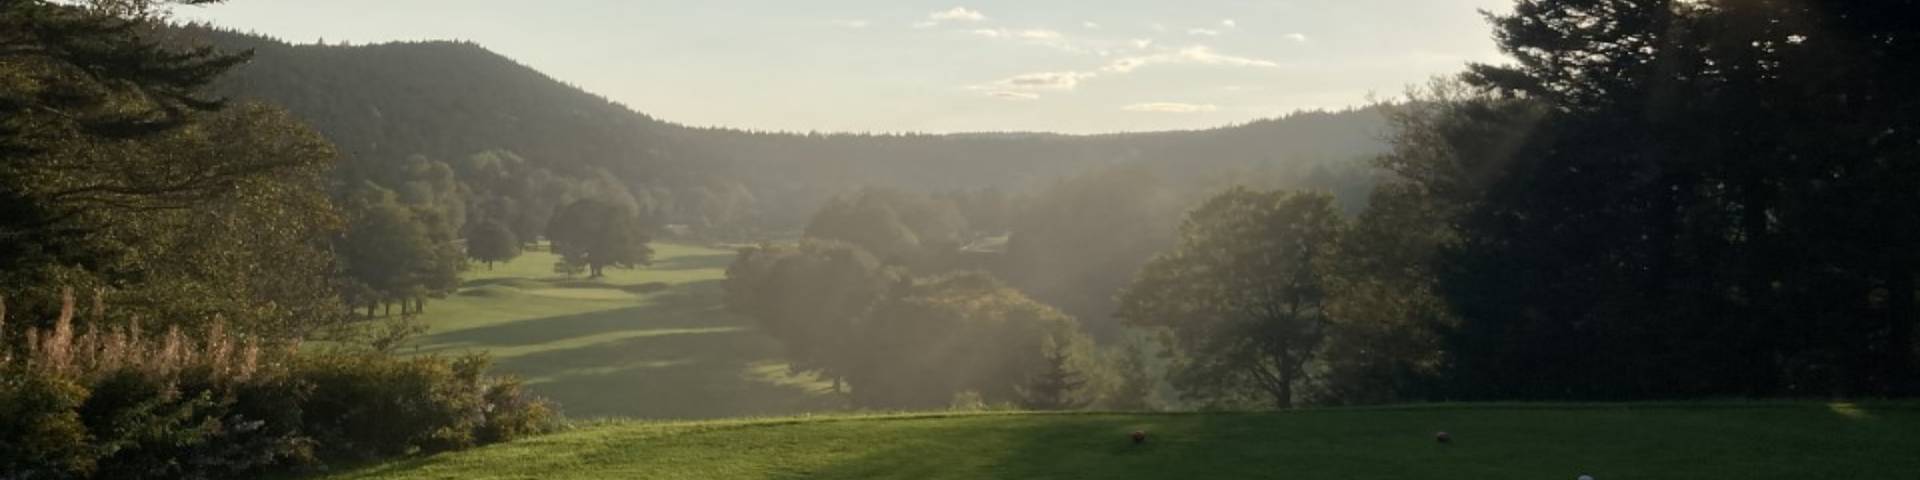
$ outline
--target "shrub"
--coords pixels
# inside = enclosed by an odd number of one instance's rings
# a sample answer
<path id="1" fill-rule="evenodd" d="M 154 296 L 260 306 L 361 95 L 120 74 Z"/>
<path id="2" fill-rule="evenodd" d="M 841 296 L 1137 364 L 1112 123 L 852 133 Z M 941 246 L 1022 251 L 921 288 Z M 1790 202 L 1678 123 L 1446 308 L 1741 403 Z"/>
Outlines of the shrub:
<path id="1" fill-rule="evenodd" d="M 61 317 L 47 333 L 29 330 L 16 348 L 0 337 L 0 479 L 34 478 L 255 478 L 269 472 L 306 468 L 338 461 L 363 461 L 401 455 L 437 452 L 508 440 L 552 429 L 557 420 L 544 401 L 527 396 L 517 380 L 486 377 L 487 359 L 479 356 L 449 359 L 435 357 L 399 358 L 376 351 L 297 352 L 290 344 L 266 347 L 257 338 L 229 333 L 218 324 L 192 336 L 176 329 L 157 336 L 144 335 L 137 326 L 76 328 L 72 321 L 72 298 L 68 294 Z"/>
<path id="2" fill-rule="evenodd" d="M 467 447 L 474 443 L 473 432 L 482 412 L 482 401 L 472 381 L 456 372 L 455 364 L 431 357 L 396 359 L 357 354 L 329 353 L 302 358 L 295 368 L 297 376 L 313 384 L 313 392 L 306 402 L 309 430 L 322 445 L 328 457 L 361 460 L 416 453 L 430 453 Z"/>
<path id="3" fill-rule="evenodd" d="M 92 472 L 94 465 L 86 430 L 76 409 L 89 393 L 85 389 L 69 381 L 52 376 L 33 372 L 6 371 L 0 378 L 0 478 L 53 478 L 79 476 Z"/>

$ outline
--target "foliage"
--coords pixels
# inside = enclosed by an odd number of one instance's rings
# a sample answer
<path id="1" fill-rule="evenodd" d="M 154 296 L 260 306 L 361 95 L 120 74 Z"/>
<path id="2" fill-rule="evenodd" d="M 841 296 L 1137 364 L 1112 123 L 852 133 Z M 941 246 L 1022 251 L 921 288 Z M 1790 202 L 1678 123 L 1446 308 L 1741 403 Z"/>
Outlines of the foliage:
<path id="1" fill-rule="evenodd" d="M 808 224 L 805 233 L 807 237 L 847 242 L 872 253 L 888 263 L 909 266 L 921 272 L 940 272 L 948 259 L 960 247 L 968 232 L 966 220 L 952 202 L 940 198 L 892 190 L 868 188 L 852 195 L 835 198 L 819 211 Z"/>
<path id="2" fill-rule="evenodd" d="M 611 266 L 630 268 L 651 263 L 652 251 L 646 244 L 650 239 L 646 226 L 635 216 L 639 213 L 600 200 L 588 199 L 573 202 L 557 212 L 547 228 L 552 250 L 569 263 L 586 266 L 591 278 L 602 277 L 604 267 Z"/>
<path id="3" fill-rule="evenodd" d="M 1291 408 L 1306 368 L 1325 337 L 1329 322 L 1326 309 L 1329 285 L 1328 264 L 1347 222 L 1337 214 L 1329 195 L 1281 192 L 1258 192 L 1236 187 L 1215 197 L 1187 215 L 1178 246 L 1149 263 L 1122 296 L 1119 316 L 1131 325 L 1164 328 L 1172 334 L 1170 347 L 1183 356 L 1174 371 L 1173 382 L 1188 397 L 1213 401 L 1231 401 L 1255 394 L 1282 408 Z"/>
<path id="4" fill-rule="evenodd" d="M 480 375 L 488 363 L 482 356 L 449 360 L 431 357 L 395 358 L 373 355 L 331 354 L 311 356 L 295 363 L 293 374 L 312 386 L 302 403 L 306 431 L 315 439 L 324 458 L 367 460 L 419 453 L 431 453 L 466 448 L 488 441 L 499 441 L 541 430 L 547 407 L 542 403 L 524 401 L 516 394 L 521 388 L 517 381 L 498 382 Z"/>
<path id="5" fill-rule="evenodd" d="M 729 310 L 755 319 L 765 333 L 783 342 L 792 370 L 817 372 L 836 381 L 836 387 L 863 357 L 860 344 L 867 317 L 905 277 L 902 272 L 883 266 L 872 254 L 852 245 L 831 241 L 807 240 L 795 245 L 770 245 L 743 249 L 727 271 L 725 302 Z"/>
<path id="6" fill-rule="evenodd" d="M 522 249 L 522 243 L 512 230 L 499 221 L 489 220 L 481 223 L 467 235 L 467 253 L 469 258 L 486 263 L 490 270 L 495 262 L 506 262 L 518 257 Z"/>
<path id="7" fill-rule="evenodd" d="M 1063 346 L 1051 336 L 1043 340 L 1041 353 L 1044 364 L 1022 385 L 1015 388 L 1019 398 L 1018 405 L 1027 410 L 1070 410 L 1082 408 L 1091 403 L 1080 393 L 1087 383 L 1082 374 L 1074 369 L 1069 363 L 1073 358 L 1070 345 Z"/>
<path id="8" fill-rule="evenodd" d="M 156 2 L 122 1 L 75 5 L 64 2 L 14 1 L 0 7 L 0 147 L 0 288 L 22 295 L 16 307 L 36 322 L 53 316 L 51 284 L 109 290 L 118 314 L 192 324 L 219 313 L 239 328 L 279 336 L 297 336 L 341 319 L 334 287 L 327 279 L 331 259 L 321 242 L 339 228 L 324 192 L 324 173 L 333 159 L 332 149 L 312 131 L 275 109 L 251 105 L 221 109 L 226 103 L 205 94 L 204 85 L 247 58 L 195 47 L 163 45 L 154 28 Z"/>
<path id="9" fill-rule="evenodd" d="M 83 472 L 95 468 L 95 460 L 87 444 L 87 431 L 77 410 L 88 394 L 84 387 L 46 375 L 9 375 L 0 379 L 0 448 L 0 472 L 8 472 L 8 476 L 42 473 L 51 476 L 66 472 Z"/>
<path id="10" fill-rule="evenodd" d="M 457 272 L 464 263 L 464 256 L 453 243 L 450 228 L 432 210 L 402 204 L 394 192 L 369 183 L 362 186 L 347 201 L 352 226 L 339 243 L 339 252 L 346 276 L 369 295 L 355 302 L 369 309 L 369 316 L 376 305 L 400 302 L 403 314 L 409 312 L 410 303 L 425 295 L 447 293 L 457 286 Z"/>
<path id="11" fill-rule="evenodd" d="M 469 221 L 490 218 L 508 222 L 524 241 L 540 236 L 555 207 L 588 195 L 558 192 L 554 184 L 579 183 L 605 172 L 664 225 L 687 225 L 699 236 L 737 231 L 732 241 L 767 239 L 768 233 L 800 230 L 835 197 L 872 185 L 914 192 L 943 192 L 996 188 L 1012 196 L 1055 179 L 1122 163 L 1139 163 L 1176 177 L 1265 165 L 1292 166 L 1332 160 L 1356 167 L 1382 150 L 1383 117 L 1374 110 L 1307 112 L 1204 131 L 1077 136 L 1030 133 L 929 135 L 921 134 L 807 134 L 690 127 L 668 123 L 551 77 L 471 42 L 404 42 L 364 45 L 299 44 L 204 26 L 189 26 L 182 33 L 232 51 L 254 51 L 254 60 L 220 81 L 221 92 L 286 106 L 342 147 L 344 181 L 374 180 L 397 191 L 399 184 L 379 179 L 414 154 L 447 163 L 474 195 Z M 967 215 L 977 230 L 1000 233 L 1007 225 L 975 210 Z M 501 158 L 500 169 L 463 167 L 475 156 Z"/>
<path id="12" fill-rule="evenodd" d="M 1474 66 L 1464 78 L 1473 90 L 1441 89 L 1413 104 L 1386 165 L 1430 204 L 1428 225 L 1446 225 L 1449 239 L 1435 254 L 1435 290 L 1458 323 L 1440 330 L 1447 356 L 1441 398 L 1616 399 L 1721 396 L 1871 395 L 1911 393 L 1920 382 L 1915 356 L 1916 271 L 1920 271 L 1920 220 L 1910 206 L 1920 204 L 1913 118 L 1920 99 L 1907 85 L 1920 80 L 1911 19 L 1917 13 L 1909 2 L 1677 2 L 1638 0 L 1528 0 L 1492 19 L 1500 45 L 1516 63 Z"/>
<path id="13" fill-rule="evenodd" d="M 1135 341 L 1123 344 L 1114 359 L 1115 364 L 1113 368 L 1116 380 L 1113 392 L 1102 397 L 1102 408 L 1120 411 L 1151 411 L 1158 410 L 1163 407 L 1157 400 L 1157 395 L 1160 385 L 1159 378 L 1149 364 L 1144 345 L 1140 342 Z"/>
<path id="14" fill-rule="evenodd" d="M 834 380 L 836 392 L 844 381 L 852 384 L 852 402 L 867 408 L 946 408 L 963 392 L 971 392 L 985 405 L 1030 400 L 1069 409 L 1087 403 L 1074 393 L 1082 382 L 1072 372 L 1094 362 L 1090 341 L 1083 337 L 1071 317 L 1031 300 L 984 273 L 958 273 L 914 280 L 899 269 L 883 266 L 879 260 L 856 245 L 809 239 L 797 245 L 769 245 L 742 250 L 726 274 L 726 304 L 730 310 L 755 319 L 769 335 L 783 342 L 794 370 L 816 372 Z M 1050 372 L 1062 383 L 1023 395 L 1022 388 L 1036 388 Z"/>
<path id="15" fill-rule="evenodd" d="M 1368 208 L 1342 237 L 1330 266 L 1327 336 L 1316 355 L 1319 360 L 1310 370 L 1309 400 L 1317 404 L 1385 404 L 1417 399 L 1432 392 L 1447 361 L 1439 334 L 1457 324 L 1440 295 L 1434 255 L 1449 241 L 1449 230 L 1431 208 L 1440 203 L 1403 183 L 1380 184 L 1371 197 Z"/>
<path id="16" fill-rule="evenodd" d="M 440 451 L 505 440 L 549 430 L 553 417 L 542 402 L 525 396 L 517 382 L 485 377 L 485 359 L 394 358 L 375 353 L 333 352 L 303 353 L 265 338 L 227 331 L 219 322 L 191 334 L 173 326 L 160 335 L 149 335 L 137 324 L 76 323 L 71 295 L 50 330 L 28 329 L 18 348 L 0 348 L 0 439 L 0 470 L 9 478 L 254 478 L 267 473 L 423 452 Z"/>
<path id="17" fill-rule="evenodd" d="M 984 273 L 955 273 L 919 280 L 895 293 L 871 313 L 858 333 L 857 361 L 845 376 L 853 385 L 852 397 L 859 406 L 902 409 L 946 407 L 955 394 L 965 391 L 977 392 L 989 405 L 1020 401 L 1020 388 L 1048 367 L 1044 345 L 1051 338 L 1058 342 L 1085 342 L 1072 318 L 1030 299 Z"/>

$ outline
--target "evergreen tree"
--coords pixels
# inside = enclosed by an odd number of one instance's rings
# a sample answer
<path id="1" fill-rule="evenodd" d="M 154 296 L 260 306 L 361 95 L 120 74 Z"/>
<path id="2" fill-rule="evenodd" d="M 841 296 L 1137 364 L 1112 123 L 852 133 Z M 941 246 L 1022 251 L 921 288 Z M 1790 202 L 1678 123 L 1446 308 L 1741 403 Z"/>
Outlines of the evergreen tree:
<path id="1" fill-rule="evenodd" d="M 1454 238 L 1437 250 L 1434 286 L 1459 324 L 1441 329 L 1452 360 L 1445 374 L 1449 398 L 1629 399 L 1727 395 L 1818 395 L 1898 393 L 1915 389 L 1916 270 L 1920 268 L 1920 220 L 1912 206 L 1920 203 L 1920 166 L 1908 160 L 1918 154 L 1920 95 L 1907 86 L 1920 80 L 1913 2 L 1775 2 L 1635 0 L 1522 0 L 1511 15 L 1493 16 L 1497 39 L 1515 63 L 1473 66 L 1466 78 L 1484 97 L 1449 103 L 1398 135 L 1424 146 L 1390 154 L 1389 167 L 1439 206 L 1433 212 Z"/>
<path id="2" fill-rule="evenodd" d="M 1159 408 L 1154 399 L 1159 387 L 1158 379 L 1153 375 L 1143 346 L 1138 342 L 1129 341 L 1123 346 L 1117 357 L 1116 372 L 1118 376 L 1118 384 L 1105 400 L 1104 407 L 1121 411 L 1151 411 Z"/>
<path id="3" fill-rule="evenodd" d="M 156 14 L 162 2 L 134 0 L 86 3 L 25 0 L 0 3 L 0 289 L 19 294 L 22 318 L 53 318 L 50 288 L 104 289 L 116 315 L 140 316 L 165 322 L 197 322 L 217 314 L 237 326 L 270 336 L 298 336 L 341 317 L 333 284 L 329 280 L 330 260 L 321 243 L 339 227 L 320 180 L 335 156 L 330 146 L 306 127 L 273 109 L 255 106 L 233 109 L 205 91 L 209 83 L 249 56 L 219 53 L 206 47 L 162 44 Z"/>
<path id="4" fill-rule="evenodd" d="M 1041 359 L 1043 363 L 1038 373 L 1032 375 L 1028 381 L 1018 389 L 1020 406 L 1029 410 L 1071 410 L 1084 407 L 1090 402 L 1082 398 L 1080 391 L 1087 383 L 1080 373 L 1068 365 L 1072 358 L 1069 347 L 1062 345 L 1055 338 L 1047 337 L 1042 344 Z"/>

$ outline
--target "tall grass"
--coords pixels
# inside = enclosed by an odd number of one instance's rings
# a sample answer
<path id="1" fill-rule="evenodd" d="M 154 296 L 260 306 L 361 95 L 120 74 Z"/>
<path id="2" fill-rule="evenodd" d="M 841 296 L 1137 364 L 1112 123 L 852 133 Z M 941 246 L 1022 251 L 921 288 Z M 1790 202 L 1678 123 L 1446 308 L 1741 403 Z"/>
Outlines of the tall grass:
<path id="1" fill-rule="evenodd" d="M 0 479 L 40 479 L 253 478 L 284 471 L 321 468 L 328 464 L 458 449 L 551 430 L 557 420 L 544 401 L 526 395 L 519 381 L 485 376 L 486 358 L 395 357 L 372 351 L 302 352 L 291 342 L 273 342 L 230 329 L 217 318 L 202 329 L 190 331 L 170 327 L 159 333 L 144 331 L 137 319 L 110 325 L 98 292 L 83 322 L 71 290 L 65 290 L 57 319 L 47 328 L 27 327 L 8 339 L 4 302 L 0 298 Z"/>
<path id="2" fill-rule="evenodd" d="M 204 370 L 214 378 L 245 381 L 258 372 L 264 357 L 280 361 L 293 350 L 290 345 L 268 347 L 262 338 L 230 331 L 218 317 L 203 331 L 191 336 L 176 327 L 169 327 L 161 335 L 147 335 L 136 318 L 123 325 L 105 325 L 104 304 L 98 291 L 94 295 L 88 322 L 85 326 L 75 326 L 76 306 L 73 292 L 69 289 L 62 291 L 61 310 L 53 326 L 44 331 L 34 327 L 25 329 L 16 353 L 6 337 L 4 298 L 0 298 L 0 369 L 20 368 L 51 374 L 85 384 L 108 374 L 135 373 L 170 379 L 187 370 Z"/>

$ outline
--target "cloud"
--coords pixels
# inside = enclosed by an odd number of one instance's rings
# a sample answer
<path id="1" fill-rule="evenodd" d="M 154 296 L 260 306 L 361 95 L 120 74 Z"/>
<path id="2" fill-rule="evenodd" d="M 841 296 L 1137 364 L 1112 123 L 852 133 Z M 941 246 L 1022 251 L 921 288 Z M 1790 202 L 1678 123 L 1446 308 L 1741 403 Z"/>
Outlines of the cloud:
<path id="1" fill-rule="evenodd" d="M 1089 29 L 1100 29 L 1100 24 L 1090 21 L 1086 21 L 1082 23 L 1082 27 Z"/>
<path id="2" fill-rule="evenodd" d="M 1219 110 L 1218 106 L 1210 104 L 1194 104 L 1171 102 L 1150 102 L 1146 103 L 1140 103 L 1123 106 L 1121 110 L 1132 112 L 1161 113 L 1175 113 L 1179 114 L 1213 112 Z"/>
<path id="3" fill-rule="evenodd" d="M 1192 28 L 1187 31 L 1188 35 L 1201 36 L 1210 36 L 1208 37 L 1220 36 L 1221 31 L 1203 28 Z"/>
<path id="4" fill-rule="evenodd" d="M 1232 19 L 1225 19 L 1221 21 L 1221 25 L 1227 28 L 1237 28 L 1237 24 L 1236 20 Z"/>
<path id="5" fill-rule="evenodd" d="M 1205 46 L 1193 46 L 1177 50 L 1164 50 L 1158 53 L 1116 59 L 1092 71 L 1061 71 L 1028 73 L 1006 78 L 988 84 L 967 88 L 992 92 L 1029 92 L 1038 90 L 1059 91 L 1073 91 L 1082 83 L 1098 77 L 1124 75 L 1146 66 L 1160 64 L 1184 64 L 1260 68 L 1277 68 L 1282 66 L 1274 61 L 1218 53 Z M 1002 35 L 999 30 L 994 35 Z"/>
<path id="6" fill-rule="evenodd" d="M 1282 66 L 1274 61 L 1218 53 L 1205 46 L 1193 46 L 1174 51 L 1168 51 L 1150 55 L 1129 57 L 1116 60 L 1102 67 L 1101 71 L 1109 73 L 1128 73 L 1140 67 L 1155 64 L 1190 64 L 1262 68 L 1276 68 Z"/>
<path id="7" fill-rule="evenodd" d="M 870 21 L 859 19 L 838 19 L 831 22 L 836 26 L 844 28 L 859 29 L 870 26 Z"/>
<path id="8" fill-rule="evenodd" d="M 922 21 L 911 24 L 915 28 L 930 28 L 938 25 L 940 23 L 935 21 Z"/>
<path id="9" fill-rule="evenodd" d="M 1269 68 L 1281 67 L 1278 63 L 1268 60 L 1217 53 L 1207 46 L 1193 46 L 1179 50 L 1175 55 L 1178 61 L 1209 65 Z"/>
<path id="10" fill-rule="evenodd" d="M 1082 80 L 1094 77 L 1098 74 L 1083 72 L 1038 72 L 1018 75 L 997 81 L 994 85 L 1003 89 L 1022 90 L 1074 90 Z"/>
<path id="11" fill-rule="evenodd" d="M 1052 30 L 1036 29 L 1030 29 L 1017 32 L 1019 38 L 1031 40 L 1055 40 L 1063 37 L 1061 33 Z"/>
<path id="12" fill-rule="evenodd" d="M 1040 98 L 1040 94 L 1029 92 L 997 90 L 987 92 L 987 95 L 992 97 L 1013 100 L 1034 100 Z"/>
<path id="13" fill-rule="evenodd" d="M 1303 43 L 1309 40 L 1305 34 L 1301 33 L 1288 33 L 1282 37 L 1295 42 Z"/>
<path id="14" fill-rule="evenodd" d="M 1165 32 L 1169 29 L 1163 24 L 1159 23 L 1154 23 L 1149 25 L 1150 29 L 1156 32 Z"/>
<path id="15" fill-rule="evenodd" d="M 1143 50 L 1149 48 L 1154 43 L 1154 39 L 1133 39 L 1130 43 L 1134 48 Z"/>
<path id="16" fill-rule="evenodd" d="M 1002 28 L 1003 29 L 976 29 L 969 32 L 975 35 L 990 38 L 1015 38 L 1027 40 L 1058 40 L 1063 39 L 1064 35 L 1057 31 L 1042 29 L 1010 30 Z"/>
<path id="17" fill-rule="evenodd" d="M 928 15 L 928 19 L 935 22 L 955 21 L 978 22 L 986 19 L 987 17 L 979 11 L 971 10 L 964 7 L 955 7 L 945 11 L 934 12 Z"/>
<path id="18" fill-rule="evenodd" d="M 970 34 L 986 38 L 1001 39 L 1011 39 L 1073 53 L 1084 53 L 1088 50 L 1082 47 L 1062 33 L 1054 30 L 1042 29 L 1025 29 L 1017 30 L 1001 28 L 981 29 L 968 30 Z"/>

